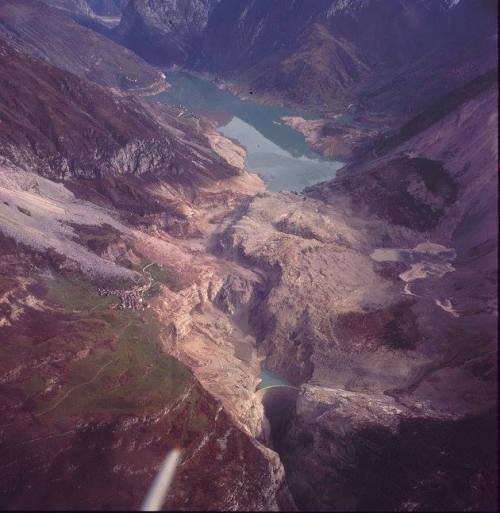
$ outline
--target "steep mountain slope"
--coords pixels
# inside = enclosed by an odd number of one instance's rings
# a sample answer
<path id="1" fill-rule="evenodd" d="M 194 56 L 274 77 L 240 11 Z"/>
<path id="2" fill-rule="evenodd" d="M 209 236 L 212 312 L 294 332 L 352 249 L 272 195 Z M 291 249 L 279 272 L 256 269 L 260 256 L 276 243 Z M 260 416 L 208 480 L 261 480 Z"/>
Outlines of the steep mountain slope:
<path id="1" fill-rule="evenodd" d="M 326 109 L 344 106 L 353 101 L 360 102 L 372 111 L 381 110 L 386 113 L 418 112 L 436 89 L 452 90 L 457 82 L 477 73 L 478 56 L 482 54 L 484 67 L 493 66 L 495 61 L 494 42 L 490 43 L 489 55 L 485 50 L 488 38 L 495 34 L 494 19 L 485 3 L 480 6 L 465 2 L 450 10 L 441 2 L 402 1 L 386 2 L 376 0 L 343 2 L 321 1 L 312 3 L 302 2 L 251 2 L 231 2 L 230 7 L 221 3 L 211 18 L 204 36 L 201 56 L 195 65 L 244 84 L 250 90 L 272 96 L 277 93 L 293 104 L 316 106 Z M 222 52 L 225 37 L 235 42 L 231 52 Z"/>
<path id="2" fill-rule="evenodd" d="M 120 16 L 123 10 L 127 4 L 129 0 L 42 0 L 46 3 L 55 7 L 69 11 L 78 14 L 89 16 L 97 15 L 98 16 Z"/>
<path id="3" fill-rule="evenodd" d="M 169 0 L 159 2 L 155 0 L 131 0 L 124 11 L 121 22 L 116 30 L 119 40 L 124 44 L 152 63 L 160 65 L 185 62 L 198 47 L 199 40 L 213 9 L 220 0 Z"/>
<path id="4" fill-rule="evenodd" d="M 157 262 L 181 256 L 186 281 L 187 257 L 158 237 L 149 237 L 116 222 L 117 210 L 99 208 L 70 194 L 63 186 L 33 174 L 0 167 L 0 338 L 2 342 L 0 372 L 0 452 L 2 456 L 0 504 L 3 509 L 138 509 L 167 451 L 176 445 L 182 447 L 183 457 L 172 492 L 167 499 L 167 507 L 193 509 L 276 509 L 278 505 L 290 509 L 281 465 L 275 454 L 256 443 L 216 399 L 205 390 L 186 367 L 162 351 L 171 325 L 159 323 L 158 312 L 164 299 L 185 286 L 176 277 L 180 269 L 155 267 L 154 277 L 162 280 L 143 293 L 149 309 L 119 308 L 120 297 L 102 295 L 103 286 L 134 297 L 138 289 L 127 274 L 126 257 L 135 263 L 138 277 L 151 257 Z M 43 235 L 53 243 L 55 223 L 67 232 L 63 245 L 43 249 L 29 236 L 24 243 L 18 242 L 26 221 L 15 215 L 16 209 L 26 219 L 44 220 Z M 91 273 L 82 263 L 86 254 L 95 256 Z M 71 254 L 71 240 L 77 240 L 79 253 Z M 17 222 L 17 231 L 11 233 L 8 220 Z M 153 247 L 161 256 L 151 254 Z"/>
<path id="5" fill-rule="evenodd" d="M 54 178 L 77 177 L 96 178 L 127 173 L 138 175 L 159 173 L 169 176 L 172 182 L 188 185 L 193 183 L 198 184 L 237 175 L 239 171 L 229 166 L 214 154 L 208 156 L 200 154 L 196 144 L 189 145 L 182 142 L 184 135 L 178 121 L 165 110 L 165 115 L 171 124 L 162 121 L 160 116 L 154 116 L 146 103 L 109 94 L 105 89 L 18 52 L 4 43 L 0 43 L 2 65 L 0 69 L 1 91 L 1 153 L 4 158 L 21 167 L 37 169 L 38 173 Z M 204 137 L 193 132 L 193 143 L 200 142 Z M 206 166 L 202 160 L 210 162 L 212 166 Z"/>
<path id="6" fill-rule="evenodd" d="M 123 97 L 23 54 L 2 42 L 0 48 L 1 161 L 0 166 L 0 396 L 1 507 L 9 509 L 137 509 L 169 448 L 181 446 L 184 454 L 167 506 L 176 508 L 275 510 L 295 507 L 285 485 L 283 468 L 276 454 L 255 439 L 266 440 L 262 406 L 253 395 L 259 367 L 255 358 L 242 362 L 234 356 L 230 328 L 217 335 L 219 344 L 228 354 L 216 359 L 235 369 L 226 382 L 210 383 L 210 375 L 190 356 L 195 375 L 164 349 L 188 361 L 179 340 L 201 328 L 205 334 L 233 324 L 229 314 L 216 307 L 220 295 L 233 296 L 226 278 L 253 275 L 247 269 L 208 257 L 205 246 L 210 244 L 216 216 L 223 218 L 263 187 L 259 180 L 236 166 L 241 156 L 232 143 L 213 133 L 210 125 L 196 120 L 179 120 L 174 112 L 151 107 L 136 99 Z M 231 165 L 217 151 L 233 160 Z M 219 312 L 216 324 L 213 311 Z"/>
<path id="7" fill-rule="evenodd" d="M 179 63 L 232 80 L 234 89 L 303 105 L 342 110 L 352 101 L 365 113 L 379 112 L 393 129 L 356 149 L 356 159 L 332 180 L 298 193 L 266 193 L 260 180 L 243 169 L 244 150 L 215 132 L 210 122 L 94 84 L 29 55 L 51 36 L 29 23 L 14 47 L 0 41 L 0 412 L 0 507 L 12 509 L 136 509 L 169 447 L 181 445 L 184 456 L 165 509 L 320 510 L 491 510 L 496 503 L 497 252 L 498 248 L 497 161 L 498 82 L 491 54 L 495 5 L 490 2 L 416 0 L 364 0 L 186 1 L 131 0 L 117 34 L 152 62 Z M 255 393 L 261 366 L 279 373 L 295 386 Z M 8 1 L 9 34 L 21 29 L 13 13 L 28 13 L 34 3 Z M 336 135 L 333 120 L 319 140 Z"/>
<path id="8" fill-rule="evenodd" d="M 129 0 L 86 0 L 89 6 L 95 14 L 103 16 L 116 16 L 121 15 L 122 11 L 126 6 Z"/>
<path id="9" fill-rule="evenodd" d="M 154 92 L 166 87 L 164 78 L 159 71 L 153 68 L 133 53 L 94 31 L 84 27 L 72 19 L 66 12 L 51 8 L 37 0 L 6 0 L 0 3 L 0 37 L 24 52 L 46 61 L 55 66 L 102 85 L 130 91 L 147 91 Z"/>
<path id="10" fill-rule="evenodd" d="M 267 366 L 301 387 L 298 399 L 274 394 L 266 398 L 275 446 L 283 460 L 291 490 L 300 509 L 313 510 L 490 509 L 495 503 L 495 448 L 497 277 L 498 220 L 497 189 L 497 116 L 498 84 L 493 76 L 482 86 L 466 95 L 460 90 L 446 104 L 454 106 L 418 129 L 378 157 L 369 156 L 341 171 L 335 180 L 306 189 L 306 198 L 290 194 L 260 196 L 228 230 L 220 241 L 220 252 L 236 255 L 266 271 L 268 287 L 250 320 L 257 326 L 259 345 Z M 290 409 L 283 419 L 284 401 Z"/>
<path id="11" fill-rule="evenodd" d="M 292 104 L 325 110 L 344 109 L 354 101 L 358 107 L 375 111 L 383 111 L 385 115 L 410 116 L 425 107 L 429 97 L 452 90 L 461 83 L 496 65 L 496 3 L 491 1 L 450 3 L 445 1 L 399 0 L 392 2 L 369 0 L 267 1 L 224 0 L 198 6 L 201 23 L 191 30 L 170 30 L 171 17 L 184 19 L 181 3 L 176 10 L 164 2 L 136 0 L 127 7 L 118 30 L 127 45 L 152 62 L 166 64 L 176 63 L 211 73 L 231 82 L 235 90 L 244 95 L 251 91 L 265 99 L 282 100 Z M 168 50 L 175 42 L 187 50 L 177 53 Z"/>

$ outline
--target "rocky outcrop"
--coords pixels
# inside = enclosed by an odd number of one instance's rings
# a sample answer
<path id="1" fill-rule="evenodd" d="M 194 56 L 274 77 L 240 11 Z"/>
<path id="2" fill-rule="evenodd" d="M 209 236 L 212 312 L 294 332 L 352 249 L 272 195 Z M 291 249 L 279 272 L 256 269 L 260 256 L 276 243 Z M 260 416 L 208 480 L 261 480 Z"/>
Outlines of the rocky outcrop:
<path id="1" fill-rule="evenodd" d="M 191 368 L 204 387 L 223 403 L 231 417 L 240 425 L 241 429 L 253 437 L 265 443 L 269 443 L 269 433 L 261 402 L 255 394 L 260 372 L 260 361 L 256 353 L 253 333 L 248 324 L 249 312 L 262 288 L 261 278 L 253 272 L 235 265 L 227 266 L 217 260 L 206 262 L 194 284 L 175 295 L 169 294 L 158 306 L 158 310 L 167 328 L 167 338 L 165 342 L 167 350 Z"/>
<path id="2" fill-rule="evenodd" d="M 181 64 L 187 60 L 194 52 L 199 50 L 199 42 L 201 35 L 207 24 L 211 12 L 220 0 L 185 0 L 177 1 L 169 0 L 165 1 L 153 0 L 133 0 L 127 5 L 120 24 L 116 31 L 118 38 L 127 46 L 150 62 L 159 65 L 165 65 L 173 63 Z"/>
<path id="3" fill-rule="evenodd" d="M 272 439 L 283 460 L 291 490 L 300 509 L 427 509 L 433 504 L 484 509 L 493 505 L 494 461 L 485 458 L 495 447 L 492 412 L 496 403 L 494 380 L 496 365 L 496 262 L 497 227 L 495 194 L 497 150 L 495 137 L 497 89 L 494 84 L 467 98 L 418 133 L 378 157 L 369 156 L 339 172 L 335 180 L 308 188 L 303 197 L 292 194 L 260 194 L 225 232 L 220 242 L 221 251 L 266 271 L 267 287 L 250 317 L 266 367 L 276 371 L 301 388 L 296 409 L 289 413 L 289 423 L 279 423 Z M 481 441 L 470 434 L 471 425 L 483 433 Z M 442 496 L 434 499 L 433 486 Z"/>
<path id="4" fill-rule="evenodd" d="M 201 121 L 179 120 L 168 110 L 118 95 L 25 55 L 2 42 L 0 77 L 1 156 L 0 175 L 0 338 L 7 343 L 2 346 L 0 450 L 3 456 L 1 506 L 8 508 L 68 508 L 84 504 L 91 508 L 137 509 L 168 449 L 181 445 L 183 454 L 173 491 L 164 506 L 177 509 L 268 510 L 295 508 L 286 485 L 283 467 L 276 453 L 267 448 L 268 428 L 259 399 L 254 394 L 260 368 L 253 338 L 244 324 L 262 277 L 257 273 L 209 255 L 216 229 L 230 221 L 234 207 L 241 208 L 250 195 L 262 190 L 262 182 L 242 169 L 242 151 L 213 132 L 213 126 Z M 99 289 L 119 293 L 99 295 Z M 127 308 L 119 308 L 120 297 Z M 181 362 L 190 365 L 193 375 Z"/>
<path id="5" fill-rule="evenodd" d="M 296 410 L 278 443 L 287 471 L 288 482 L 300 509 L 317 511 L 378 509 L 388 511 L 428 510 L 433 508 L 487 510 L 493 508 L 496 500 L 494 489 L 495 462 L 493 456 L 496 444 L 494 431 L 495 415 L 492 411 L 462 420 L 435 418 L 406 410 L 387 396 L 376 396 L 336 389 L 325 389 L 308 385 L 303 389 Z M 309 478 L 306 472 L 301 471 L 304 467 L 314 472 L 314 479 Z"/>
<path id="6" fill-rule="evenodd" d="M 138 509 L 167 451 L 174 446 L 182 446 L 182 457 L 172 492 L 166 499 L 165 508 L 185 509 L 289 510 L 295 507 L 286 485 L 283 467 L 276 453 L 266 447 L 268 435 L 262 407 L 254 392 L 260 367 L 251 336 L 245 332 L 246 312 L 260 283 L 259 275 L 236 265 L 213 259 L 193 247 L 193 241 L 177 241 L 161 230 L 148 234 L 113 218 L 123 211 L 104 202 L 97 192 L 87 195 L 101 206 L 73 195 L 61 184 L 15 168 L 0 169 L 1 222 L 0 229 L 0 334 L 3 339 L 0 389 L 0 451 L 4 455 L 3 482 L 0 503 L 4 508 L 67 508 L 79 503 L 102 509 Z M 117 308 L 127 291 L 142 291 L 142 308 L 135 310 Z M 154 195 L 143 190 L 141 201 L 154 204 Z M 126 291 L 122 294 L 101 293 L 105 291 Z M 24 340 L 21 356 L 18 341 Z M 45 353 L 46 344 L 50 344 L 50 355 Z M 85 480 L 85 486 L 74 485 Z"/>
<path id="7" fill-rule="evenodd" d="M 120 16 L 123 10 L 127 4 L 129 0 L 43 0 L 44 2 L 57 8 L 69 11 L 76 14 L 88 16 Z"/>
<path id="8" fill-rule="evenodd" d="M 0 323 L 2 360 L 0 367 L 0 451 L 2 455 L 0 505 L 6 509 L 68 509 L 76 506 L 97 509 L 135 510 L 139 508 L 167 452 L 174 447 L 182 447 L 182 456 L 173 487 L 165 502 L 166 509 L 271 510 L 294 508 L 284 481 L 284 471 L 278 457 L 246 434 L 182 364 L 160 351 L 158 324 L 151 312 L 132 315 L 108 307 L 113 303 L 97 294 L 97 287 L 75 271 L 57 272 L 43 255 L 0 235 L 0 319 L 7 315 L 9 323 Z M 52 348 L 49 352 L 39 350 L 48 345 Z"/>
<path id="9" fill-rule="evenodd" d="M 367 254 L 367 235 L 369 231 L 375 241 L 392 235 L 396 239 L 398 232 L 379 224 L 359 220 L 362 228 L 354 231 L 346 217 L 334 208 L 290 194 L 263 196 L 253 201 L 245 215 L 227 230 L 222 245 L 249 262 L 266 270 L 269 285 L 261 303 L 253 313 L 252 322 L 256 323 L 259 343 L 267 364 L 296 385 L 309 380 L 321 369 L 342 367 L 343 351 L 350 351 L 348 340 L 335 336 L 335 328 L 343 313 L 386 307 L 397 300 L 397 289 L 375 272 L 373 263 Z"/>
<path id="10" fill-rule="evenodd" d="M 307 189 L 304 194 L 269 194 L 243 167 L 244 152 L 218 134 L 204 120 L 179 118 L 168 109 L 116 94 L 0 44 L 0 80 L 0 336 L 7 341 L 0 347 L 0 445 L 3 457 L 1 502 L 8 508 L 73 507 L 75 503 L 103 509 L 136 508 L 168 448 L 178 444 L 184 449 L 180 470 L 165 507 L 173 509 L 292 509 L 295 503 L 304 510 L 423 509 L 489 509 L 494 502 L 495 451 L 496 306 L 496 86 L 493 75 L 442 101 L 442 108 L 421 114 L 374 144 L 334 180 Z M 391 116 L 408 116 L 401 109 L 410 96 L 415 110 L 490 65 L 490 15 L 466 2 L 397 1 L 390 19 L 373 1 L 319 2 L 304 20 L 304 2 L 161 2 L 131 1 L 120 30 L 130 29 L 155 52 L 167 48 L 166 59 L 197 66 L 190 53 L 203 41 L 203 56 L 213 72 L 236 77 L 259 92 L 283 94 L 285 77 L 287 101 L 323 105 L 335 90 L 344 106 L 351 94 L 368 109 L 387 109 Z M 294 385 L 255 393 L 261 366 L 278 372 Z M 99 289 L 121 291 L 117 298 L 141 295 L 143 309 L 118 308 L 115 294 L 99 294 Z M 214 54 L 228 38 L 234 43 L 225 54 Z M 227 39 L 218 37 L 223 24 Z"/>
<path id="11" fill-rule="evenodd" d="M 105 89 L 22 54 L 5 43 L 1 43 L 1 61 L 0 80 L 2 84 L 0 103 L 2 126 L 0 137 L 2 143 L 1 156 L 3 160 L 28 169 L 36 169 L 39 174 L 56 179 L 78 178 L 95 179 L 119 175 L 162 176 L 186 190 L 212 185 L 215 181 L 240 175 L 242 171 L 231 166 L 208 146 L 207 139 L 193 123 L 179 121 L 166 109 L 154 109 L 136 99 L 114 95 Z"/>
<path id="12" fill-rule="evenodd" d="M 333 157 L 344 161 L 351 160 L 363 152 L 368 145 L 369 141 L 379 135 L 375 128 L 363 128 L 356 126 L 352 126 L 341 124 L 333 120 L 322 119 L 312 120 L 308 120 L 295 116 L 282 118 L 285 123 L 303 134 L 308 144 L 318 153 L 328 157 Z"/>

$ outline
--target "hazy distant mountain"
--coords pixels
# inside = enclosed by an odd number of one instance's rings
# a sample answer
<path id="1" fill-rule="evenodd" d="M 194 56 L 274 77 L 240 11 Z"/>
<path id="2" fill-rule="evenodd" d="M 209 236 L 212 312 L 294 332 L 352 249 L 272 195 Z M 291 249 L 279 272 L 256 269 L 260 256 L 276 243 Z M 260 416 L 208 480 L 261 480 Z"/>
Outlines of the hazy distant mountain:
<path id="1" fill-rule="evenodd" d="M 498 251 L 498 92 L 496 2 L 489 0 L 129 0 L 117 29 L 110 30 L 125 2 L 71 1 L 0 0 L 0 483 L 0 510 L 137 509 L 170 447 L 183 450 L 164 510 L 279 511 L 493 511 L 497 503 Z M 335 177 L 297 192 L 270 192 L 260 177 L 245 170 L 245 148 L 222 136 L 214 122 L 239 116 L 235 103 L 269 120 L 266 127 L 288 130 L 276 116 L 285 110 L 235 98 L 184 72 L 177 75 L 184 97 L 207 93 L 203 109 L 193 113 L 186 105 L 167 105 L 143 95 L 166 86 L 162 71 L 150 64 L 177 65 L 217 78 L 217 84 L 266 102 L 284 102 L 312 110 L 281 118 L 307 135 L 306 141 L 333 157 L 341 146 L 348 160 Z M 276 372 L 272 387 L 261 386 L 260 379 Z"/>
<path id="2" fill-rule="evenodd" d="M 451 89 L 496 64 L 495 22 L 496 2 L 488 0 L 477 2 L 459 2 L 419 0 L 317 0 L 313 2 L 305 0 L 254 0 L 228 0 L 188 3 L 190 11 L 180 2 L 134 0 L 130 3 L 117 30 L 127 45 L 151 62 L 168 65 L 174 63 L 209 72 L 235 83 L 235 88 L 243 93 L 250 91 L 296 104 L 326 108 L 345 106 L 354 99 L 375 110 L 410 115 L 424 106 L 429 98 Z"/>
<path id="3" fill-rule="evenodd" d="M 187 61 L 196 50 L 201 36 L 206 27 L 211 13 L 220 0 L 166 0 L 162 1 L 150 0 L 131 0 L 123 13 L 122 21 L 116 31 L 122 42 L 152 63 L 159 64 L 183 63 Z"/>
<path id="4" fill-rule="evenodd" d="M 36 57 L 44 60 L 60 68 L 103 85 L 126 90 L 157 89 L 166 85 L 160 72 L 152 67 L 131 51 L 115 43 L 108 38 L 83 26 L 71 18 L 70 14 L 65 11 L 49 7 L 38 0 L 5 0 L 0 3 L 0 37 L 16 47 Z"/>
<path id="5" fill-rule="evenodd" d="M 123 9 L 127 4 L 129 0 L 42 0 L 45 2 L 56 7 L 79 14 L 87 15 L 110 16 L 118 16 L 122 14 Z"/>

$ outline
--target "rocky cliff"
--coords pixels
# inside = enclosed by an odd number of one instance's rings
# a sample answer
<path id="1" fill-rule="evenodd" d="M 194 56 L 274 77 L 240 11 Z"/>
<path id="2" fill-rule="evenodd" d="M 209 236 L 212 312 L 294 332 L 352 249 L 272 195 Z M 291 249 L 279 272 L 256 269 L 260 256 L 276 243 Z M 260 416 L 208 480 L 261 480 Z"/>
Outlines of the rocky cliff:
<path id="1" fill-rule="evenodd" d="M 169 0 L 165 1 L 151 0 L 133 0 L 127 5 L 120 24 L 116 30 L 119 40 L 150 62 L 159 65 L 166 65 L 174 63 L 183 63 L 195 52 L 199 50 L 200 38 L 207 24 L 210 15 L 214 7 L 221 0 Z"/>
<path id="2" fill-rule="evenodd" d="M 0 443 L 2 486 L 0 503 L 4 509 L 138 509 L 167 452 L 174 447 L 182 447 L 182 460 L 165 507 L 174 509 L 263 510 L 290 509 L 293 505 L 284 482 L 283 469 L 277 456 L 245 433 L 228 414 L 222 404 L 206 391 L 186 367 L 162 351 L 162 341 L 165 337 L 154 310 L 119 310 L 113 298 L 99 296 L 98 291 L 105 281 L 93 281 L 69 264 L 63 252 L 34 250 L 31 241 L 24 245 L 2 233 L 0 275 L 2 362 L 0 366 Z M 106 231 L 96 223 L 92 229 L 75 227 L 75 233 L 92 235 L 104 245 Z M 108 286 L 123 287 L 123 283 L 106 273 Z M 1 174 L 0 196 L 6 198 L 5 177 Z M 43 179 L 39 178 L 42 191 L 33 194 L 43 200 Z"/>
<path id="3" fill-rule="evenodd" d="M 5 508 L 45 508 L 138 509 L 168 449 L 180 445 L 183 454 L 176 480 L 164 506 L 179 509 L 227 509 L 272 510 L 294 508 L 278 455 L 266 447 L 268 433 L 261 403 L 254 395 L 259 369 L 252 338 L 242 342 L 243 327 L 233 320 L 233 314 L 243 314 L 261 278 L 246 268 L 207 256 L 217 223 L 263 187 L 260 180 L 241 169 L 241 149 L 213 132 L 213 126 L 198 120 L 179 120 L 169 109 L 153 108 L 136 98 L 124 97 L 28 56 L 2 42 L 0 53 L 2 139 L 0 173 L 0 338 L 2 342 L 0 374 L 0 452 L 2 456 L 0 504 Z M 221 363 L 232 370 L 223 380 L 214 375 Z M 217 337 L 217 351 L 209 344 Z"/>
<path id="4" fill-rule="evenodd" d="M 124 8 L 125 8 L 129 0 L 43 0 L 45 3 L 63 10 L 67 10 L 72 13 L 89 16 L 120 16 Z"/>
<path id="5" fill-rule="evenodd" d="M 408 138 L 401 133 L 397 143 L 375 158 L 372 154 L 339 172 L 335 180 L 308 188 L 304 197 L 292 194 L 262 195 L 224 233 L 218 249 L 266 270 L 267 286 L 251 316 L 265 364 L 302 388 L 295 407 L 288 412 L 289 422 L 274 419 L 272 439 L 284 462 L 288 481 L 300 510 L 425 509 L 437 507 L 488 509 L 494 504 L 495 454 L 494 414 L 496 401 L 496 342 L 497 172 L 497 84 L 494 76 L 481 87 L 466 95 L 457 90 L 449 101 L 453 106 Z M 474 436 L 470 430 L 477 429 L 482 435 Z"/>
<path id="6" fill-rule="evenodd" d="M 238 175 L 240 171 L 207 148 L 207 138 L 194 127 L 190 128 L 190 136 L 185 135 L 181 124 L 166 110 L 153 115 L 149 106 L 135 99 L 114 95 L 102 88 L 23 54 L 4 43 L 0 43 L 2 66 L 0 71 L 2 84 L 1 94 L 2 140 L 1 154 L 5 160 L 25 168 L 36 168 L 38 173 L 48 177 L 62 179 L 71 177 L 101 178 L 122 175 L 168 175 L 172 182 L 185 186 L 207 184 L 219 179 Z"/>
<path id="7" fill-rule="evenodd" d="M 184 452 L 166 509 L 332 510 L 492 509 L 496 502 L 495 421 L 497 360 L 497 75 L 491 69 L 493 3 L 396 1 L 388 11 L 386 2 L 370 0 L 303 3 L 226 0 L 190 2 L 131 1 L 116 34 L 152 62 L 186 64 L 234 80 L 233 88 L 304 105 L 325 105 L 335 92 L 339 110 L 353 100 L 374 119 L 398 119 L 365 140 L 355 134 L 341 141 L 356 158 L 330 182 L 318 184 L 301 193 L 267 193 L 261 181 L 243 169 L 244 150 L 215 132 L 208 120 L 178 117 L 177 111 L 95 84 L 53 65 L 43 37 L 30 20 L 26 29 L 15 17 L 34 4 L 2 3 L 12 43 L 0 42 L 0 397 L 1 505 L 6 508 L 137 508 L 168 448 L 180 445 Z M 282 374 L 294 387 L 255 393 L 261 366 Z M 330 120 L 313 135 L 326 150 L 339 139 Z"/>

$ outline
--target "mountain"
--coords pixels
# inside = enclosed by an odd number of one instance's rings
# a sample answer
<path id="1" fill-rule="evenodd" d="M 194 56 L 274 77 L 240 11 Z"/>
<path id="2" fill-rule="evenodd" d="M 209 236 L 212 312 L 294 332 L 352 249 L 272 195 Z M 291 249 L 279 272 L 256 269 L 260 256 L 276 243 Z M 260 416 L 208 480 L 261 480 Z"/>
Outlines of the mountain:
<path id="1" fill-rule="evenodd" d="M 179 0 L 153 1 L 131 0 L 124 11 L 121 22 L 116 31 L 119 40 L 151 63 L 158 65 L 162 65 L 185 62 L 197 48 L 202 33 L 214 8 L 220 0 Z"/>
<path id="2" fill-rule="evenodd" d="M 191 509 L 289 509 L 295 507 L 286 487 L 282 466 L 276 454 L 258 441 L 264 423 L 262 407 L 253 394 L 257 361 L 234 377 L 247 393 L 238 395 L 238 408 L 221 407 L 225 389 L 210 393 L 181 361 L 163 351 L 192 328 L 190 314 L 202 296 L 216 300 L 219 290 L 231 290 L 224 280 L 229 276 L 249 275 L 246 269 L 209 259 L 191 244 L 210 238 L 213 216 L 226 216 L 235 205 L 263 188 L 259 181 L 241 169 L 241 152 L 200 119 L 178 119 L 176 112 L 151 107 L 137 98 L 124 97 L 31 57 L 0 42 L 0 263 L 0 337 L 2 341 L 0 373 L 0 452 L 8 467 L 2 471 L 1 508 L 38 509 L 64 509 L 78 506 L 101 509 L 138 509 L 168 449 L 183 446 L 183 462 L 177 473 L 176 490 L 167 502 Z M 211 314 L 207 312 L 199 321 L 206 331 Z M 232 381 L 226 386 L 233 394 L 237 387 Z"/>
<path id="3" fill-rule="evenodd" d="M 135 100 L 112 95 L 103 88 L 16 51 L 4 43 L 0 43 L 2 51 L 1 79 L 2 83 L 2 156 L 18 166 L 29 168 L 35 165 L 38 173 L 52 178 L 83 177 L 93 178 L 130 173 L 137 175 L 159 172 L 170 174 L 170 180 L 188 183 L 233 176 L 239 171 L 213 160 L 210 168 L 199 167 L 193 175 L 194 148 L 189 152 L 171 132 L 176 125 L 173 115 L 165 114 L 174 124 L 167 127 L 165 122 L 157 119 L 148 112 L 148 106 Z M 209 174 L 216 171 L 218 165 L 220 170 L 220 176 Z M 193 134 L 194 141 L 200 137 Z"/>
<path id="4" fill-rule="evenodd" d="M 306 188 L 303 196 L 288 193 L 260 195 L 225 232 L 218 246 L 222 254 L 239 255 L 247 265 L 258 265 L 266 274 L 267 287 L 251 316 L 265 366 L 301 388 L 298 395 L 285 390 L 269 391 L 263 402 L 272 426 L 272 441 L 284 464 L 289 486 L 299 509 L 304 511 L 439 509 L 492 509 L 495 503 L 496 401 L 497 338 L 496 334 L 498 229 L 497 123 L 498 81 L 494 74 L 449 94 L 441 103 L 442 110 L 431 109 L 405 127 L 377 157 L 370 153 L 338 172 L 336 179 Z"/>
<path id="5" fill-rule="evenodd" d="M 19 49 L 62 69 L 105 86 L 131 91 L 146 91 L 153 92 L 165 87 L 165 80 L 162 74 L 133 53 L 100 34 L 83 26 L 71 18 L 67 12 L 51 8 L 45 4 L 36 0 L 5 0 L 0 5 L 0 37 Z"/>
<path id="6" fill-rule="evenodd" d="M 497 465 L 498 81 L 494 3 L 447 0 L 184 1 L 130 0 L 118 27 L 102 30 L 101 17 L 85 10 L 92 2 L 71 2 L 56 10 L 34 1 L 0 3 L 0 369 L 1 509 L 137 509 L 169 449 L 180 446 L 183 455 L 163 509 L 348 511 L 493 510 L 497 502 Z M 152 69 L 140 59 L 163 65 L 178 64 L 240 94 L 321 111 L 321 120 L 308 113 L 282 119 L 303 132 L 315 147 L 334 157 L 341 147 L 348 163 L 331 179 L 298 192 L 269 192 L 260 178 L 245 169 L 245 150 L 216 130 L 216 124 L 180 106 L 169 107 L 142 97 L 155 86 L 127 87 L 117 79 L 126 52 L 120 42 L 142 55 L 133 60 L 147 74 Z M 110 71 L 97 67 L 101 57 Z"/>
<path id="7" fill-rule="evenodd" d="M 343 110 L 353 101 L 358 108 L 406 118 L 416 114 L 427 105 L 428 98 L 450 91 L 478 74 L 494 67 L 496 63 L 496 3 L 488 0 L 479 3 L 461 2 L 397 0 L 393 2 L 374 0 L 319 0 L 312 3 L 305 0 L 269 2 L 265 1 L 223 0 L 219 2 L 195 2 L 197 16 L 194 31 L 191 24 L 172 20 L 186 20 L 181 3 L 135 0 L 124 12 L 121 24 L 117 29 L 125 44 L 151 62 L 165 65 L 178 64 L 214 75 L 230 83 L 235 91 L 247 96 L 249 91 L 271 101 L 282 101 L 297 106 L 325 110 Z"/>
<path id="8" fill-rule="evenodd" d="M 127 4 L 129 0 L 43 0 L 49 5 L 78 14 L 89 16 L 120 16 L 123 10 Z"/>

